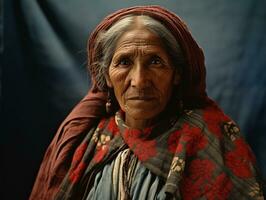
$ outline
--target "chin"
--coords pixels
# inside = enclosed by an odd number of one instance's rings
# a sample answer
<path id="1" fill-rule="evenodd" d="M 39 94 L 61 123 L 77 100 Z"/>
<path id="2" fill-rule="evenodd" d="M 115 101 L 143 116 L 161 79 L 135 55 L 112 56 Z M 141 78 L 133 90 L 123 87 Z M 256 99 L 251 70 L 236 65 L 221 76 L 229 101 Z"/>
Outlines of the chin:
<path id="1" fill-rule="evenodd" d="M 151 120 L 157 117 L 161 112 L 161 110 L 157 110 L 155 109 L 151 110 L 137 109 L 125 109 L 125 114 L 130 116 L 136 120 Z"/>

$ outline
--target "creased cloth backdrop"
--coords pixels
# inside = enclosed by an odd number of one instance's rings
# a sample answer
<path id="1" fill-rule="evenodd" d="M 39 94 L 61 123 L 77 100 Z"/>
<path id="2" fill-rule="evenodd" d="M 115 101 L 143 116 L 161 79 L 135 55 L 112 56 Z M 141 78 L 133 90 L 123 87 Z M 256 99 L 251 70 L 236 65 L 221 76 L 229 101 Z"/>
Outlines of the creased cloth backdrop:
<path id="1" fill-rule="evenodd" d="M 69 111 L 86 93 L 90 85 L 90 81 L 86 69 L 86 42 L 89 34 L 106 15 L 120 8 L 135 5 L 159 4 L 176 13 L 188 24 L 194 37 L 205 52 L 207 72 L 207 86 L 209 96 L 216 100 L 226 113 L 232 117 L 240 126 L 242 131 L 257 157 L 258 163 L 264 177 L 266 177 L 266 39 L 266 0 L 220 0 L 216 1 L 208 0 L 197 1 L 189 0 L 185 1 L 177 0 L 146 1 L 102 0 L 93 1 L 81 0 L 70 1 L 48 0 L 44 1 L 32 0 L 12 0 L 6 1 L 0 0 L 0 48 L 2 65 L 1 72 L 1 143 L 1 171 L 0 176 L 3 199 L 27 199 L 44 153 L 56 130 Z"/>

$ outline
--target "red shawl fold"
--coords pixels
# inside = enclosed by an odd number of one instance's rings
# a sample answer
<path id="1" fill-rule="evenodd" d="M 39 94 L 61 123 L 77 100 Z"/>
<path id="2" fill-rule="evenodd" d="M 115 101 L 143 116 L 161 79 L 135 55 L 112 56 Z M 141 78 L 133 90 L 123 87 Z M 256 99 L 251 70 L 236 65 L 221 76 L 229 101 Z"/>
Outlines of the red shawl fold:
<path id="1" fill-rule="evenodd" d="M 49 200 L 53 199 L 58 190 L 61 183 L 70 166 L 73 154 L 77 147 L 83 139 L 87 132 L 94 123 L 98 119 L 105 113 L 104 107 L 106 100 L 106 94 L 101 92 L 95 93 L 89 92 L 72 111 L 64 121 L 63 121 L 51 143 L 47 149 L 41 165 L 31 194 L 30 199 L 35 200 Z"/>

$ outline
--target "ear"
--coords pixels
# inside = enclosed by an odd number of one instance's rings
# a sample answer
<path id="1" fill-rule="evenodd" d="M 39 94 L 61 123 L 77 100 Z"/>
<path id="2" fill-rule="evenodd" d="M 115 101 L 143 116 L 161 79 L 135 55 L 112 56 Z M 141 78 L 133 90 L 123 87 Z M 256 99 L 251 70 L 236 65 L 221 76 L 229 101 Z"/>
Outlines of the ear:
<path id="1" fill-rule="evenodd" d="M 112 83 L 108 74 L 106 72 L 105 77 L 105 79 L 108 87 L 110 88 L 114 88 L 113 87 Z"/>

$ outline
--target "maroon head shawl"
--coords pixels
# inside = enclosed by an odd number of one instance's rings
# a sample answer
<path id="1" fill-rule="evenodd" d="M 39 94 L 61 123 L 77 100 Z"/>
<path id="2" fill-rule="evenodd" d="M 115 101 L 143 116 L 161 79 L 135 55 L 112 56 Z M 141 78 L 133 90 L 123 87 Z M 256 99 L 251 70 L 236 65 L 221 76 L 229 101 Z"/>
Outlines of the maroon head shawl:
<path id="1" fill-rule="evenodd" d="M 92 64 L 98 59 L 96 55 L 102 50 L 100 48 L 96 49 L 95 44 L 99 32 L 106 30 L 113 24 L 124 16 L 131 14 L 136 15 L 147 15 L 161 22 L 164 26 L 168 28 L 180 44 L 186 59 L 186 66 L 183 70 L 182 82 L 184 88 L 183 99 L 185 106 L 191 107 L 193 105 L 197 105 L 202 102 L 210 103 L 205 91 L 205 75 L 204 56 L 202 51 L 192 37 L 184 22 L 176 15 L 158 6 L 138 6 L 120 10 L 106 17 L 96 28 L 92 34 L 88 42 L 89 69 L 93 80 L 93 84 L 92 88 L 84 98 L 73 110 L 62 124 L 48 148 L 45 155 L 33 188 L 30 199 L 34 200 L 39 199 L 46 200 L 54 199 L 55 194 L 58 192 L 60 184 L 68 171 L 74 152 L 88 131 L 95 123 L 100 118 L 105 114 L 106 93 L 100 91 L 94 78 L 97 73 L 97 69 L 93 68 Z"/>

